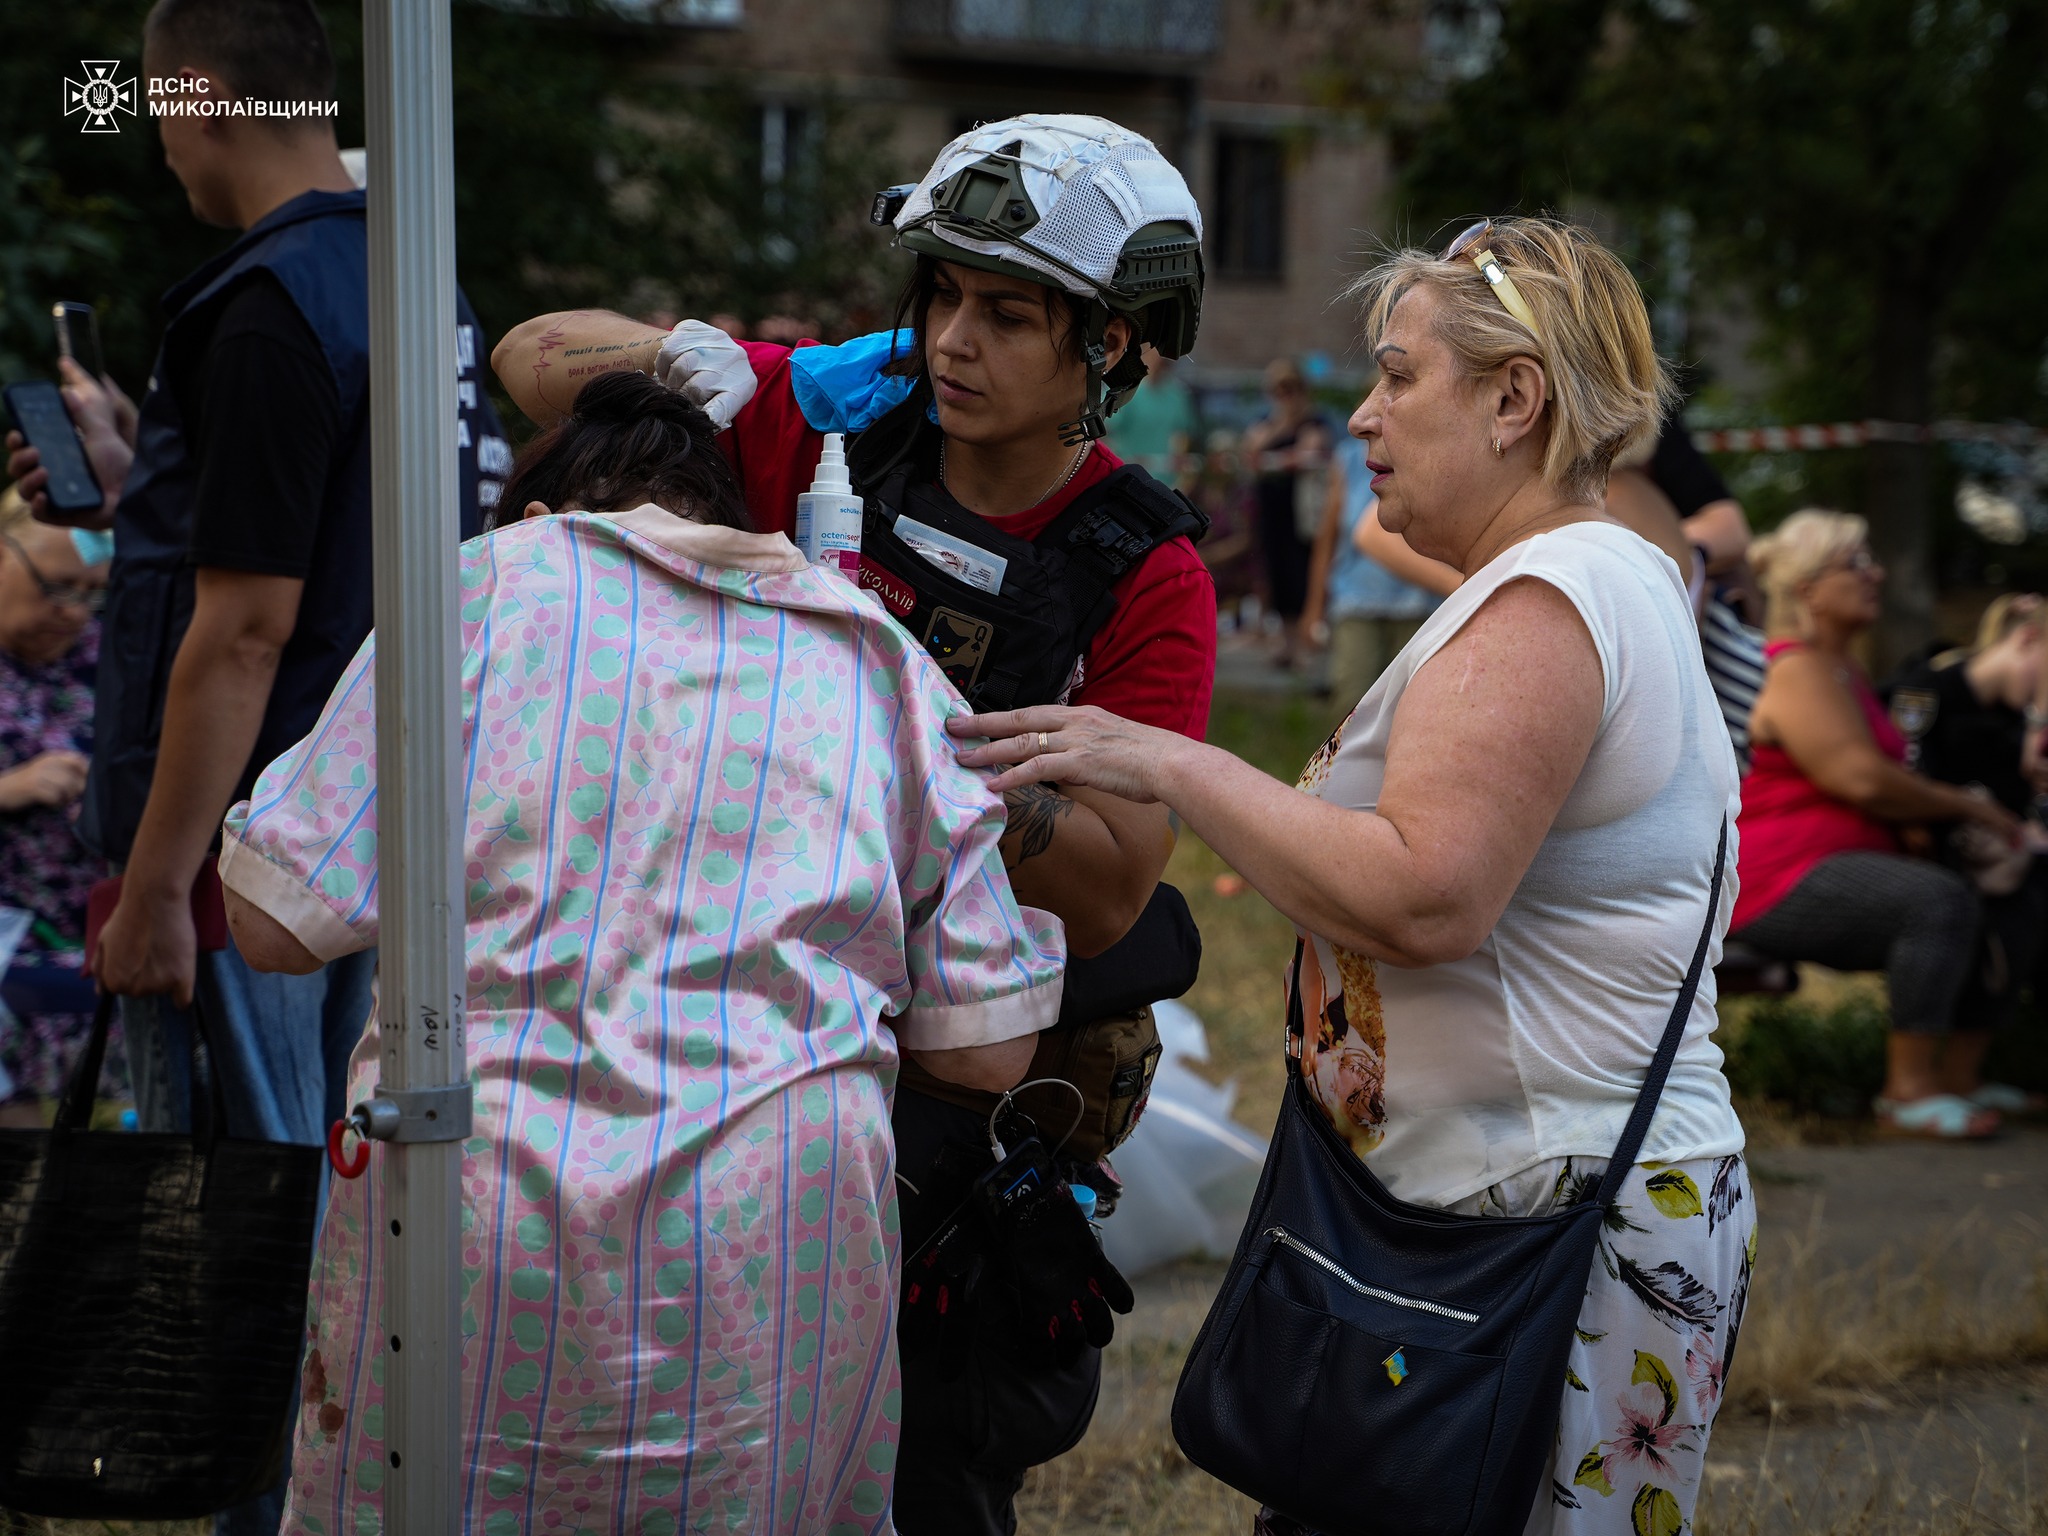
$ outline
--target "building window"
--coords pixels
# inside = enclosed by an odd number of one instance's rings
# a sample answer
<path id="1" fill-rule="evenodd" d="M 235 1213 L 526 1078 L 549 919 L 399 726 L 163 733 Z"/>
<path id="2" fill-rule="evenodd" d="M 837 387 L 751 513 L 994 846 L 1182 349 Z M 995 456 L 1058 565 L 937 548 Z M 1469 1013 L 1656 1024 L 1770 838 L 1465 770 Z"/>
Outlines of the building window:
<path id="1" fill-rule="evenodd" d="M 785 267 L 796 259 L 799 240 L 808 235 L 817 202 L 816 174 L 822 118 L 816 112 L 794 105 L 767 103 L 760 110 L 759 166 L 762 194 L 763 234 L 759 251 L 772 266 Z"/>
<path id="2" fill-rule="evenodd" d="M 1213 258 L 1219 276 L 1276 280 L 1284 275 L 1285 166 L 1282 142 L 1272 136 L 1227 133 L 1216 139 Z"/>

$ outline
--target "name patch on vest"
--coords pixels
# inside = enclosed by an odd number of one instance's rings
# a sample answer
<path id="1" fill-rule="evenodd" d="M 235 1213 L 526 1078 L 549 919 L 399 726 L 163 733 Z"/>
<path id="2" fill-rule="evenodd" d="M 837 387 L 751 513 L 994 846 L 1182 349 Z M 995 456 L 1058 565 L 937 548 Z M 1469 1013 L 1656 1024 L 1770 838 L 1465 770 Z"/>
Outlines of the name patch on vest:
<path id="1" fill-rule="evenodd" d="M 908 618 L 916 604 L 915 593 L 908 585 L 870 560 L 864 558 L 859 568 L 858 579 L 860 585 L 873 591 L 879 596 L 887 608 L 899 618 Z"/>

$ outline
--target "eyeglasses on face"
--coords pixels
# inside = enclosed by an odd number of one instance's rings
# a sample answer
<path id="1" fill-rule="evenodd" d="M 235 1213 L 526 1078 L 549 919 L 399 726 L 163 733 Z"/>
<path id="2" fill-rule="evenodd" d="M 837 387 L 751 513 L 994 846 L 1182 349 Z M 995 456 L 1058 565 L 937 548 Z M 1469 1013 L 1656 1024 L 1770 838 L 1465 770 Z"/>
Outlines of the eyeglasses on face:
<path id="1" fill-rule="evenodd" d="M 1838 570 L 1857 575 L 1867 575 L 1878 569 L 1878 561 L 1868 547 L 1860 547 L 1849 555 L 1830 562 L 1822 568 L 1819 574 L 1824 575 Z"/>
<path id="2" fill-rule="evenodd" d="M 91 614 L 98 614 L 104 606 L 105 590 L 103 585 L 51 581 L 43 573 L 17 539 L 12 534 L 0 534 L 0 539 L 20 561 L 45 600 L 54 604 L 79 608 Z"/>

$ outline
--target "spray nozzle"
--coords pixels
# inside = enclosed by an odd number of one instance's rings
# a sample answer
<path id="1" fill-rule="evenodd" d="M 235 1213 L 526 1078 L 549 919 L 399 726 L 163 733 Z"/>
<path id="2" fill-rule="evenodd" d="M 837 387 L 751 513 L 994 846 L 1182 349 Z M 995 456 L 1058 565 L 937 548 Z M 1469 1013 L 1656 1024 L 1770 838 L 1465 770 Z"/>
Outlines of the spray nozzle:
<path id="1" fill-rule="evenodd" d="M 826 433 L 824 437 L 823 451 L 817 465 L 810 493 L 851 496 L 852 488 L 845 457 L 845 435 L 840 433 Z"/>

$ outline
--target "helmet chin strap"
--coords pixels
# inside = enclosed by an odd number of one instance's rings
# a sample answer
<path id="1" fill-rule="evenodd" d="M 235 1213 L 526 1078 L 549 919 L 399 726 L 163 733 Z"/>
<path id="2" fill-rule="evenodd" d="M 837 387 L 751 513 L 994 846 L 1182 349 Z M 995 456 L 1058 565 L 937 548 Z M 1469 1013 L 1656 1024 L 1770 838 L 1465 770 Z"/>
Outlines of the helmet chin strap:
<path id="1" fill-rule="evenodd" d="M 1084 353 L 1087 363 L 1087 381 L 1082 413 L 1076 418 L 1060 425 L 1060 439 L 1063 444 L 1074 447 L 1106 436 L 1106 418 L 1103 409 L 1103 383 L 1107 365 L 1105 334 L 1109 312 L 1106 306 L 1099 303 L 1090 303 L 1084 325 Z"/>

